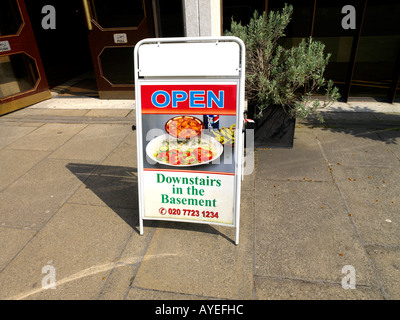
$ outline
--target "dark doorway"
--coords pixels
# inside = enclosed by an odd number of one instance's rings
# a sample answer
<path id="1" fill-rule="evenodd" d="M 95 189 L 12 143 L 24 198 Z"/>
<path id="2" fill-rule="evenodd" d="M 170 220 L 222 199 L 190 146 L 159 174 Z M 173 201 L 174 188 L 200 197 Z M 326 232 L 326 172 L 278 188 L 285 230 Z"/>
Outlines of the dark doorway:
<path id="1" fill-rule="evenodd" d="M 28 13 L 40 53 L 47 78 L 50 88 L 60 85 L 66 81 L 93 70 L 88 41 L 88 30 L 86 25 L 84 12 L 81 0 L 71 0 L 67 1 L 53 0 L 25 0 Z M 42 8 L 46 5 L 50 5 L 55 8 L 56 16 L 56 24 L 55 29 L 44 29 L 42 26 L 42 20 L 47 14 L 42 12 Z M 91 86 L 96 86 L 94 80 Z"/>

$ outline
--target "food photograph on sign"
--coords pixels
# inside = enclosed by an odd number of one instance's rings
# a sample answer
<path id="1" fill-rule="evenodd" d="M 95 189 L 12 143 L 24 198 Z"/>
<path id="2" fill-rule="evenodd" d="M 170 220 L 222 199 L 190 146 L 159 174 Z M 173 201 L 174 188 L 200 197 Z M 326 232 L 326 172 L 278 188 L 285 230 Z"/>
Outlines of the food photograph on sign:
<path id="1" fill-rule="evenodd" d="M 196 116 L 182 115 L 172 117 L 165 121 L 166 115 L 152 116 L 149 121 L 146 121 L 151 129 L 147 131 L 147 137 L 151 139 L 146 146 L 145 167 L 158 165 L 158 167 L 166 166 L 189 169 L 203 165 L 214 165 L 214 168 L 208 168 L 214 170 L 217 164 L 222 169 L 232 171 L 234 162 L 232 153 L 235 137 L 235 130 L 236 124 L 230 122 L 235 121 L 235 117 L 212 115 Z M 226 126 L 219 128 L 220 116 L 227 124 Z M 164 129 L 164 133 L 153 138 L 153 134 L 157 134 Z M 152 123 L 157 119 L 161 125 Z"/>

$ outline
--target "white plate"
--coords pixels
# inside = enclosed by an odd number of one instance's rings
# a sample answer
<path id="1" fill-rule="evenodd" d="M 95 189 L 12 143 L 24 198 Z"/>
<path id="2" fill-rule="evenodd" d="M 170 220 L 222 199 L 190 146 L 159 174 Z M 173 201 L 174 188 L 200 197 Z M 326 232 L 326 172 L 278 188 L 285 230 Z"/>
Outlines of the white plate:
<path id="1" fill-rule="evenodd" d="M 149 142 L 146 148 L 146 153 L 149 158 L 158 163 L 169 166 L 178 167 L 191 167 L 205 164 L 211 162 L 220 157 L 223 152 L 223 146 L 214 138 L 210 136 L 206 135 L 202 135 L 199 137 L 192 138 L 197 139 L 201 138 L 203 142 L 206 141 L 214 147 L 217 151 L 215 155 L 213 153 L 213 158 L 205 162 L 183 165 L 175 165 L 158 160 L 154 155 L 159 148 L 160 143 L 164 140 L 168 139 L 172 140 L 176 140 L 176 138 L 172 138 L 169 134 L 164 134 L 153 139 Z"/>

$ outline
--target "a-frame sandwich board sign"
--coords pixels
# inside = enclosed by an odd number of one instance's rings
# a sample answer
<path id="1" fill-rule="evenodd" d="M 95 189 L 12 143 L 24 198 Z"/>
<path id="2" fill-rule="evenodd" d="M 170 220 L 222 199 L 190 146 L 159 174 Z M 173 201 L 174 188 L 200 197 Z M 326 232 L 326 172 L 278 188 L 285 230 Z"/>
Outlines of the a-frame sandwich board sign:
<path id="1" fill-rule="evenodd" d="M 240 195 L 243 164 L 243 123 L 244 101 L 245 49 L 242 41 L 235 37 L 198 37 L 196 38 L 162 38 L 144 39 L 137 44 L 134 51 L 135 77 L 135 99 L 137 138 L 139 214 L 140 234 L 143 234 L 143 220 L 163 220 L 222 225 L 236 228 L 235 244 L 239 244 Z"/>

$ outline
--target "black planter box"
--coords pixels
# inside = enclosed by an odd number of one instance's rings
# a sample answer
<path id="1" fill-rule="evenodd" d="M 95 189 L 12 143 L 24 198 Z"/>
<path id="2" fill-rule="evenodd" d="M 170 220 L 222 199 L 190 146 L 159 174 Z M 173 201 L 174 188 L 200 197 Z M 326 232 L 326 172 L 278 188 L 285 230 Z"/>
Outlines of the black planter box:
<path id="1" fill-rule="evenodd" d="M 254 134 L 254 148 L 293 148 L 295 127 L 296 119 L 289 116 L 281 106 L 272 105 L 264 110 L 262 119 L 254 119 L 255 123 Z M 253 113 L 254 115 L 254 109 L 249 105 L 249 119 Z"/>

